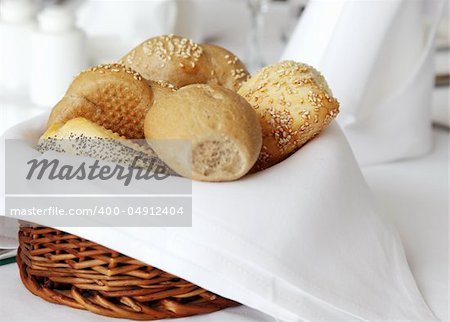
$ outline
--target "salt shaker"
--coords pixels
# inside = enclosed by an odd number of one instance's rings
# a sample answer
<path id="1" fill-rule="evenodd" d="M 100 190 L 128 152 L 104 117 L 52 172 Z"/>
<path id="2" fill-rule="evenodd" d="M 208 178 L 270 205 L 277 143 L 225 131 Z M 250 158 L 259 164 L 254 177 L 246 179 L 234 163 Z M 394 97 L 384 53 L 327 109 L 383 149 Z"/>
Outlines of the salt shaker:
<path id="1" fill-rule="evenodd" d="M 35 17 L 37 9 L 33 0 L 3 0 L 0 4 L 0 84 L 0 88 L 4 91 L 15 93 L 23 92 L 26 88 L 28 81 L 29 36 L 35 25 Z"/>
<path id="2" fill-rule="evenodd" d="M 66 8 L 59 6 L 53 6 L 45 9 L 38 14 L 38 27 L 31 35 L 30 76 L 30 98 L 33 103 L 39 106 L 46 107 L 51 107 L 63 96 L 68 86 L 71 82 L 74 76 L 87 66 L 85 33 L 75 27 L 75 18 L 74 13 Z"/>

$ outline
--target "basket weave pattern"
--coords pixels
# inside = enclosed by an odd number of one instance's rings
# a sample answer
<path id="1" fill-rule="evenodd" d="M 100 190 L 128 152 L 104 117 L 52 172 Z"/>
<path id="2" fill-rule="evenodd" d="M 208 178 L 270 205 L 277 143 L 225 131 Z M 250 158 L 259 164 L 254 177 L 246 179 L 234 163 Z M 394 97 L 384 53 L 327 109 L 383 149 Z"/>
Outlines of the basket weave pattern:
<path id="1" fill-rule="evenodd" d="M 236 302 L 223 298 L 180 278 L 82 238 L 55 229 L 21 226 L 19 233 L 19 248 L 17 260 L 22 281 L 29 291 L 47 301 L 93 312 L 105 316 L 138 320 L 149 320 L 182 317 L 218 311 L 224 308 L 239 305 Z"/>

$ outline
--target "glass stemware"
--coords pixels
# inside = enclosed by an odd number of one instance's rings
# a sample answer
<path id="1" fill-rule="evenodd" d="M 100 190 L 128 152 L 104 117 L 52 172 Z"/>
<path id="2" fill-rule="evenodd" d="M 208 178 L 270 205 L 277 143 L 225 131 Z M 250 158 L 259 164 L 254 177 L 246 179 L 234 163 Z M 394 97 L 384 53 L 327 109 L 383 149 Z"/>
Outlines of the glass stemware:
<path id="1" fill-rule="evenodd" d="M 268 8 L 269 0 L 247 0 L 247 5 L 249 9 L 251 17 L 250 16 L 251 26 L 249 36 L 247 54 L 247 65 L 250 71 L 250 72 L 254 72 L 264 66 L 263 44 L 264 20 L 264 16 Z"/>

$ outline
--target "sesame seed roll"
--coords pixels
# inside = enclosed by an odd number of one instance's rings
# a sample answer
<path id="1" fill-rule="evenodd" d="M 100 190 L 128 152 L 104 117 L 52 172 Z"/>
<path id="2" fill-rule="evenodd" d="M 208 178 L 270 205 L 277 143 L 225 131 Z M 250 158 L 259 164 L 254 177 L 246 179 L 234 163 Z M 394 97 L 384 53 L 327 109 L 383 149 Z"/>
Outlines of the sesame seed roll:
<path id="1" fill-rule="evenodd" d="M 215 45 L 203 44 L 198 44 L 189 39 L 173 35 L 166 35 L 151 38 L 143 42 L 132 50 L 119 61 L 121 63 L 137 71 L 147 80 L 162 80 L 174 84 L 177 88 L 191 84 L 202 84 L 219 85 L 235 91 L 239 88 L 243 81 L 247 79 L 249 75 L 244 65 L 234 54 L 223 48 Z"/>
<path id="2" fill-rule="evenodd" d="M 173 84 L 178 87 L 194 83 L 206 83 L 209 77 L 212 66 L 210 61 L 200 45 L 188 39 L 172 35 L 168 35 L 150 38 L 139 45 L 132 50 L 119 61 L 127 66 L 132 68 L 141 74 L 146 80 L 162 80 Z"/>
<path id="3" fill-rule="evenodd" d="M 246 82 L 242 86 L 238 91 L 250 104 L 259 115 L 263 136 L 263 145 L 257 162 L 254 170 L 261 170 L 276 164 L 284 159 L 321 132 L 339 112 L 339 103 L 334 97 L 323 76 L 314 68 L 306 64 L 290 61 L 284 61 L 266 67 L 258 72 Z"/>
<path id="4" fill-rule="evenodd" d="M 219 46 L 210 44 L 201 44 L 204 50 L 210 58 L 213 66 L 210 79 L 208 80 L 208 84 L 216 84 L 227 88 L 236 91 L 241 87 L 242 83 L 248 79 L 250 75 L 245 66 L 239 58 L 229 51 Z"/>

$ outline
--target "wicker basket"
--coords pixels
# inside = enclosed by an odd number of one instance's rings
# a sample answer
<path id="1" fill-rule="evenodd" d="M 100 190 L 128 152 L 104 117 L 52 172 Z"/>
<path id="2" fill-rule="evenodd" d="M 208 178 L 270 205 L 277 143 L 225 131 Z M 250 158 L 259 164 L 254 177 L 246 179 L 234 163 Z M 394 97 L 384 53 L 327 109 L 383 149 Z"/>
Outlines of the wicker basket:
<path id="1" fill-rule="evenodd" d="M 17 261 L 22 281 L 29 291 L 47 301 L 93 312 L 105 316 L 138 320 L 150 320 L 183 317 L 212 312 L 238 305 L 236 302 L 223 298 L 182 279 L 85 239 L 55 229 L 21 226 L 19 233 L 19 246 Z"/>

